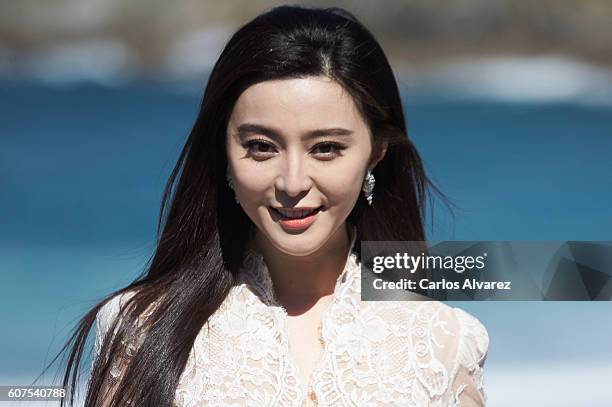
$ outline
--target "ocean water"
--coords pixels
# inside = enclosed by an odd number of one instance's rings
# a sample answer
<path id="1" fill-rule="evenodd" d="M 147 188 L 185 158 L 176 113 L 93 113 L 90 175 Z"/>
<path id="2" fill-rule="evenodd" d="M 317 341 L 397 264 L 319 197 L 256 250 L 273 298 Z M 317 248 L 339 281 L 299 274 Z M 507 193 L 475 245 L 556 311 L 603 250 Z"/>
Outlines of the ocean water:
<path id="1" fill-rule="evenodd" d="M 27 384 L 33 380 L 60 349 L 80 316 L 100 298 L 138 277 L 153 249 L 157 217 L 163 187 L 196 115 L 199 104 L 200 84 L 188 91 L 171 86 L 143 82 L 110 87 L 89 84 L 54 86 L 26 82 L 0 84 L 0 384 Z M 428 236 L 436 240 L 612 240 L 612 106 L 566 102 L 530 103 L 475 99 L 454 99 L 434 94 L 413 96 L 408 90 L 403 94 L 410 136 L 423 157 L 429 175 L 456 206 L 454 219 L 438 201 Z M 586 406 L 610 405 L 612 395 L 600 379 L 612 375 L 612 303 L 555 302 L 500 302 L 496 303 L 454 303 L 477 316 L 487 327 L 491 341 L 485 378 L 492 406 L 516 405 L 516 386 L 523 385 L 531 405 L 577 405 L 587 388 L 592 389 Z M 563 395 L 553 387 L 562 383 L 575 386 Z"/>

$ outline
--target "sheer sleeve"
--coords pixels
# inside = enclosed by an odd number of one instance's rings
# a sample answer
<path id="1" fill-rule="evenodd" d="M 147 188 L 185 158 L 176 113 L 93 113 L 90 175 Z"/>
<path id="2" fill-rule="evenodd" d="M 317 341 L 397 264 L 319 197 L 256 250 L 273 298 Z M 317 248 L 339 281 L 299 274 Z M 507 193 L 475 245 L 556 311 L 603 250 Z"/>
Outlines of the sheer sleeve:
<path id="1" fill-rule="evenodd" d="M 108 340 L 112 340 L 116 334 L 122 321 L 121 316 L 123 308 L 128 300 L 135 294 L 133 293 L 126 293 L 114 297 L 101 308 L 96 317 L 96 328 L 94 348 L 94 357 L 93 364 L 101 356 L 103 345 Z M 134 344 L 122 341 L 120 349 L 119 355 L 114 356 L 109 375 L 105 379 L 100 390 L 98 399 L 103 401 L 95 405 L 107 406 L 113 394 L 114 389 L 127 369 L 129 359 L 136 350 Z M 119 318 L 111 335 L 109 331 L 113 326 L 118 316 Z M 104 357 L 108 358 L 108 354 Z"/>
<path id="2" fill-rule="evenodd" d="M 459 331 L 458 339 L 457 352 L 453 369 L 451 390 L 455 397 L 456 405 L 463 407 L 478 407 L 485 406 L 487 398 L 484 388 L 483 372 L 483 368 L 488 351 L 489 339 L 486 329 L 477 319 L 459 308 L 453 308 L 455 314 L 457 318 Z"/>

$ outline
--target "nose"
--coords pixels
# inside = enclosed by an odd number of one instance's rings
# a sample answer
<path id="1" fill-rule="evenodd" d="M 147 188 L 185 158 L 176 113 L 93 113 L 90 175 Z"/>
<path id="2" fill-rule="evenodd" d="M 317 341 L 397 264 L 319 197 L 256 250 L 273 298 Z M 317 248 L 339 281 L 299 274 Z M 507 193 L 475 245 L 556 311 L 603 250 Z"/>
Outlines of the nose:
<path id="1" fill-rule="evenodd" d="M 302 193 L 310 190 L 312 186 L 312 180 L 308 172 L 305 164 L 300 157 L 295 154 L 288 158 L 281 167 L 281 170 L 275 181 L 275 186 L 278 191 L 281 191 L 292 197 L 295 197 Z"/>

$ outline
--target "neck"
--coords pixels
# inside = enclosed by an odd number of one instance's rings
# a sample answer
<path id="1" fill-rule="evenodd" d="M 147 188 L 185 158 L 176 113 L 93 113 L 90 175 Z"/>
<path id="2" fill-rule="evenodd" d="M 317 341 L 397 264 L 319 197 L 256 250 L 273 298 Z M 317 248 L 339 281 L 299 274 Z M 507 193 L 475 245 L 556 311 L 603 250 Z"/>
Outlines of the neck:
<path id="1" fill-rule="evenodd" d="M 256 236 L 256 244 L 263 257 L 273 284 L 276 299 L 290 315 L 298 315 L 307 311 L 320 301 L 330 300 L 334 290 L 336 282 L 345 267 L 350 244 L 349 235 L 345 224 L 336 231 L 322 248 L 307 256 L 293 256 L 280 251 L 258 232 Z"/>

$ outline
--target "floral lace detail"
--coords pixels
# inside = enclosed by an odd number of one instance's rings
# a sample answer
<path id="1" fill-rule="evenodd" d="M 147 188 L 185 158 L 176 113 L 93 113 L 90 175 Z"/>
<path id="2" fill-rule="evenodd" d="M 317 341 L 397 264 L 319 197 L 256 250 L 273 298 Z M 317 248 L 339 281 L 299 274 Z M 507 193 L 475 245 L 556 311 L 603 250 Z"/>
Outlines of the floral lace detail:
<path id="1" fill-rule="evenodd" d="M 489 339 L 486 330 L 478 320 L 465 312 L 436 301 L 406 301 L 366 302 L 360 300 L 361 276 L 360 265 L 354 252 L 348 256 L 345 268 L 338 278 L 332 300 L 322 314 L 320 334 L 324 349 L 323 354 L 308 383 L 303 383 L 289 352 L 287 314 L 276 301 L 271 280 L 262 257 L 251 252 L 235 285 L 219 309 L 209 319 L 197 337 L 176 391 L 175 403 L 176 407 L 222 406 L 396 406 L 433 407 L 484 406 L 486 401 L 482 369 L 488 348 Z"/>
<path id="2" fill-rule="evenodd" d="M 455 315 L 455 310 L 441 303 L 432 301 L 386 302 L 360 302 L 360 275 L 357 271 L 346 288 L 350 288 L 323 318 L 323 337 L 327 345 L 324 368 L 318 371 L 314 383 L 320 406 L 460 406 L 463 390 L 471 383 L 463 383 L 453 387 L 454 372 L 458 371 L 460 366 L 473 366 L 475 360 L 487 352 L 488 338 L 485 328 L 472 317 L 473 327 L 481 327 L 477 334 L 461 340 L 461 322 Z M 457 359 L 458 343 L 465 347 L 462 359 Z M 484 405 L 484 392 L 481 400 L 477 400 L 478 405 Z M 472 339 L 478 339 L 479 347 L 474 347 Z M 462 311 L 462 315 L 469 316 Z"/>

